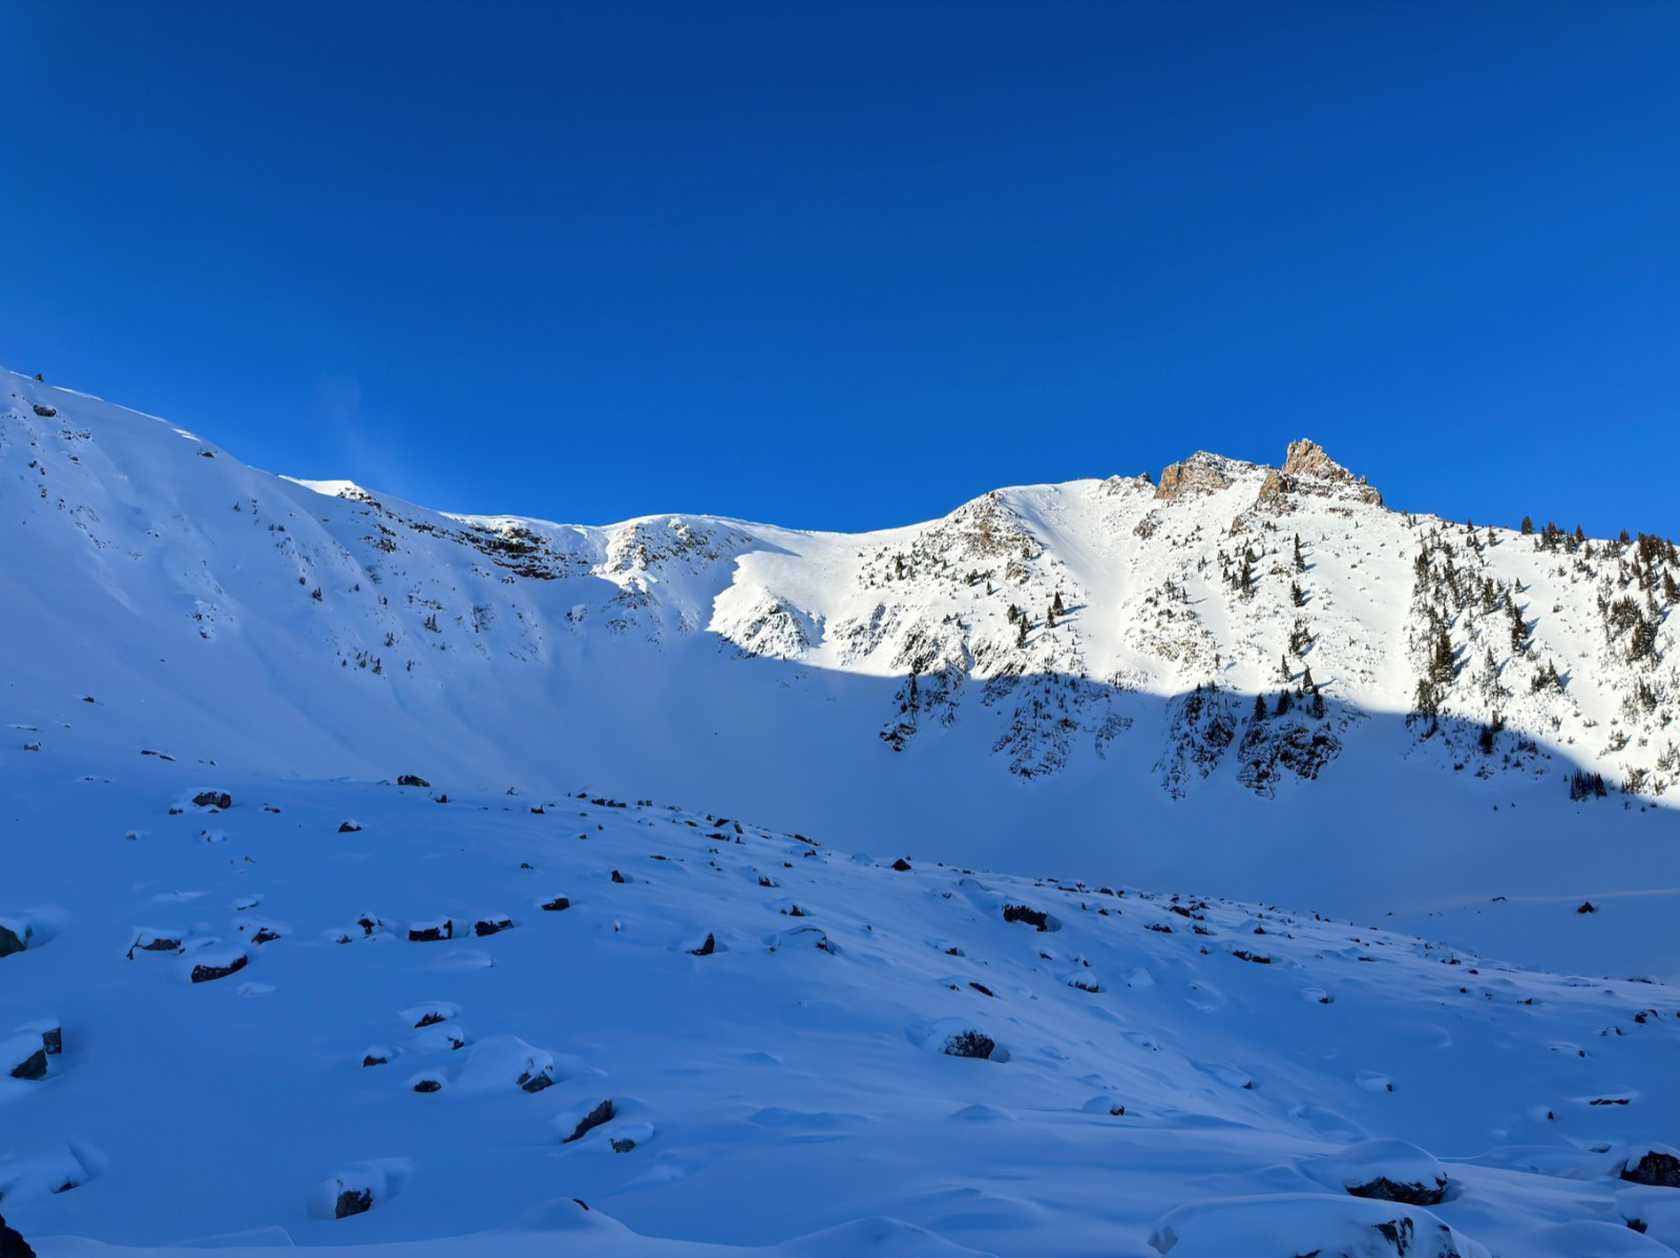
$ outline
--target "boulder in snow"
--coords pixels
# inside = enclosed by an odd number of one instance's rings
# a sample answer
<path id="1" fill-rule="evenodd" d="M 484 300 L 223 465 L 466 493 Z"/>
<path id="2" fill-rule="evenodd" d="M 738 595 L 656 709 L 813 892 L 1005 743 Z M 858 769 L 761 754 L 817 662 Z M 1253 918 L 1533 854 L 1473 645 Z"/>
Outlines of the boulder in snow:
<path id="1" fill-rule="evenodd" d="M 227 977 L 245 968 L 249 959 L 242 950 L 217 950 L 206 953 L 193 966 L 190 972 L 190 981 L 195 984 L 212 981 Z"/>
<path id="2" fill-rule="evenodd" d="M 41 1035 L 30 1032 L 20 1032 L 0 1041 L 0 1070 L 14 1079 L 37 1080 L 46 1077 L 48 1067 L 46 1050 Z"/>
<path id="3" fill-rule="evenodd" d="M 1308 1174 L 1328 1187 L 1339 1187 L 1352 1196 L 1418 1206 L 1433 1206 L 1444 1200 L 1448 1186 L 1448 1177 L 1437 1160 L 1423 1149 L 1400 1140 L 1384 1139 L 1358 1143 L 1308 1169 Z"/>
<path id="4" fill-rule="evenodd" d="M 1657 1187 L 1680 1188 L 1680 1152 L 1666 1145 L 1647 1144 L 1631 1148 L 1619 1171 L 1620 1178 L 1630 1183 Z"/>
<path id="5" fill-rule="evenodd" d="M 1384 1201 L 1305 1193 L 1292 1193 L 1213 1199 L 1181 1207 L 1161 1218 L 1148 1240 L 1158 1253 L 1176 1258 L 1300 1258 L 1306 1254 L 1324 1258 L 1490 1258 L 1488 1249 L 1453 1229 L 1425 1209 Z"/>

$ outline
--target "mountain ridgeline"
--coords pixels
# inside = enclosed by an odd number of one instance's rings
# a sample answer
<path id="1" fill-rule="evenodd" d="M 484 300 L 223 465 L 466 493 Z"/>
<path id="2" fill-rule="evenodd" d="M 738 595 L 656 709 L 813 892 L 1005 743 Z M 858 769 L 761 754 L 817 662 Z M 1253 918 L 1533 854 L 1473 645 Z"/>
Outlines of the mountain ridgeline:
<path id="1" fill-rule="evenodd" d="M 1673 541 L 1651 536 L 1593 539 L 1549 525 L 1520 531 L 1399 512 L 1310 440 L 1291 444 L 1278 468 L 1198 452 L 1160 473 L 994 490 L 927 524 L 860 534 L 813 533 L 705 516 L 650 516 L 600 528 L 432 511 L 347 482 L 299 482 L 252 469 L 205 439 L 100 400 L 7 374 L 0 403 L 0 493 L 12 562 L 3 573 L 13 649 L 31 662 L 3 692 L 18 743 L 48 751 L 68 738 L 117 755 L 147 750 L 287 774 L 385 777 L 411 765 L 489 785 L 518 779 L 681 794 L 795 825 L 828 823 L 854 840 L 924 835 L 942 822 L 993 841 L 1042 843 L 1074 809 L 1171 825 L 1198 801 L 1250 800 L 1279 817 L 1315 815 L 1317 794 L 1441 796 L 1449 810 L 1534 800 L 1547 809 L 1650 812 L 1680 789 L 1680 671 L 1673 618 L 1680 564 Z"/>

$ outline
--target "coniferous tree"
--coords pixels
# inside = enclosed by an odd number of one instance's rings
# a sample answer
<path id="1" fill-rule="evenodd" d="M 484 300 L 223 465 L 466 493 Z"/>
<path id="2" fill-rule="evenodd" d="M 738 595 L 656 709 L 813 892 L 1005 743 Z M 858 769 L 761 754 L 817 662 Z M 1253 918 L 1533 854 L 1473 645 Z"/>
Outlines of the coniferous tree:
<path id="1" fill-rule="evenodd" d="M 1309 711 L 1313 719 L 1320 720 L 1325 717 L 1325 704 L 1322 694 L 1316 686 L 1311 689 Z"/>
<path id="2" fill-rule="evenodd" d="M 1530 630 L 1521 612 L 1514 600 L 1508 604 L 1510 621 L 1510 638 L 1512 651 L 1517 654 L 1523 654 L 1527 652 Z"/>
<path id="3" fill-rule="evenodd" d="M 1274 713 L 1279 716 L 1286 715 L 1291 709 L 1291 693 L 1287 689 L 1279 692 Z"/>
<path id="4" fill-rule="evenodd" d="M 1056 624 L 1056 608 L 1053 602 L 1047 612 L 1046 625 L 1047 629 L 1054 628 Z"/>
<path id="5" fill-rule="evenodd" d="M 1532 535 L 1534 531 L 1534 526 L 1532 518 L 1526 514 L 1522 519 L 1520 529 L 1521 534 L 1526 535 Z"/>
<path id="6" fill-rule="evenodd" d="M 1305 564 L 1299 534 L 1295 533 L 1293 544 L 1293 559 L 1295 570 L 1299 572 L 1305 572 Z"/>
<path id="7" fill-rule="evenodd" d="M 1307 666 L 1304 670 L 1300 683 L 1300 687 L 1303 693 L 1317 694 L 1318 688 L 1312 676 L 1310 666 Z"/>
<path id="8" fill-rule="evenodd" d="M 1304 592 L 1298 583 L 1292 582 L 1290 588 L 1291 599 L 1294 606 L 1299 607 L 1304 606 L 1306 600 Z"/>
<path id="9" fill-rule="evenodd" d="M 1268 711 L 1264 696 L 1256 694 L 1252 720 L 1257 724 L 1265 721 L 1268 715 Z"/>
<path id="10" fill-rule="evenodd" d="M 1017 647 L 1023 647 L 1026 645 L 1028 626 L 1026 615 L 1019 615 L 1017 622 L 1018 627 L 1017 642 Z"/>
<path id="11" fill-rule="evenodd" d="M 1064 612 L 1064 605 L 1061 593 L 1058 590 L 1054 595 L 1052 602 L 1051 608 L 1054 613 L 1059 614 Z"/>

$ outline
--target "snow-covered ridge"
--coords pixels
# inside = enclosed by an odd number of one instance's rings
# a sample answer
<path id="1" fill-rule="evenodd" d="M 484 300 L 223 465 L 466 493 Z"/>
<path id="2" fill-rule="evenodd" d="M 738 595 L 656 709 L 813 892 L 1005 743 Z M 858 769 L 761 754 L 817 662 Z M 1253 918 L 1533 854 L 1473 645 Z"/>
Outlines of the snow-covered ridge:
<path id="1" fill-rule="evenodd" d="M 940 835 L 945 854 L 1021 869 L 1035 853 L 1171 877 L 1210 861 L 1228 890 L 1258 895 L 1335 885 L 1346 908 L 1430 908 L 1496 893 L 1571 895 L 1680 885 L 1680 864 L 1642 835 L 1665 828 L 1679 770 L 1674 545 L 1663 539 L 1584 539 L 1549 530 L 1533 535 L 1388 511 L 1373 488 L 1304 440 L 1275 469 L 1201 453 L 1161 474 L 998 489 L 924 525 L 853 535 L 813 533 L 705 516 L 654 516 L 601 527 L 436 512 L 344 481 L 292 481 L 244 466 L 218 446 L 122 408 L 10 374 L 0 398 L 0 517 L 14 561 L 0 571 L 10 645 L 30 666 L 3 691 L 6 721 L 34 729 L 4 754 L 133 756 L 142 748 L 278 774 L 378 776 L 412 758 L 487 784 L 508 773 L 708 799 L 725 808 L 856 837 Z M 1446 874 L 1395 854 L 1385 891 L 1352 879 L 1340 820 L 1366 811 L 1381 798 L 1385 842 L 1426 833 L 1446 851 L 1480 853 Z M 1610 875 L 1587 839 L 1609 825 Z M 1189 833 L 1196 850 L 1154 836 Z"/>

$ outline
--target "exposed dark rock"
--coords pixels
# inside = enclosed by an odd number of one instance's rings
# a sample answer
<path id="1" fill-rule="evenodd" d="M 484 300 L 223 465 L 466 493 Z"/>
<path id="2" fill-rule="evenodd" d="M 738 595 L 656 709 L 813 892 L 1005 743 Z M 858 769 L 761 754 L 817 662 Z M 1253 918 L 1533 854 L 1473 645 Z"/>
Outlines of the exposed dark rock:
<path id="1" fill-rule="evenodd" d="M 965 1030 L 952 1035 L 946 1040 L 943 1050 L 944 1054 L 957 1057 L 987 1059 L 991 1057 L 996 1047 L 995 1040 L 976 1030 Z"/>
<path id="2" fill-rule="evenodd" d="M 198 983 L 217 980 L 234 974 L 247 966 L 248 958 L 241 953 L 225 964 L 201 963 L 194 966 L 191 973 L 191 982 Z"/>
<path id="3" fill-rule="evenodd" d="M 453 924 L 452 919 L 447 919 L 436 925 L 417 927 L 411 927 L 408 932 L 408 939 L 412 942 L 439 941 L 453 939 Z"/>
<path id="4" fill-rule="evenodd" d="M 1024 922 L 1033 926 L 1041 933 L 1050 930 L 1049 916 L 1044 912 L 1025 905 L 1006 904 L 1002 911 L 1003 920 L 1008 923 Z"/>
<path id="5" fill-rule="evenodd" d="M 0 1215 L 0 1258 L 36 1258 L 35 1252 L 17 1231 L 6 1225 L 4 1217 Z"/>
<path id="6" fill-rule="evenodd" d="M 417 1093 L 429 1094 L 442 1090 L 442 1081 L 432 1078 L 422 1078 L 413 1085 L 413 1091 Z"/>
<path id="7" fill-rule="evenodd" d="M 1273 960 L 1269 955 L 1254 953 L 1244 949 L 1234 949 L 1231 955 L 1237 959 L 1253 963 L 1270 965 Z"/>
<path id="8" fill-rule="evenodd" d="M 1619 1175 L 1625 1181 L 1642 1185 L 1680 1188 L 1680 1159 L 1672 1154 L 1656 1150 L 1651 1150 L 1644 1153 L 1637 1163 L 1624 1166 Z"/>
<path id="9" fill-rule="evenodd" d="M 358 822 L 348 819 L 341 822 L 338 828 L 338 833 L 351 833 L 358 832 L 363 828 Z"/>
<path id="10" fill-rule="evenodd" d="M 233 800 L 231 794 L 225 791 L 210 790 L 201 792 L 195 795 L 192 800 L 193 805 L 204 808 L 215 808 L 219 810 L 226 810 L 232 808 Z"/>
<path id="11" fill-rule="evenodd" d="M 901 872 L 911 871 L 912 867 L 910 863 L 907 859 L 901 857 L 896 860 L 891 867 L 894 871 Z"/>
<path id="12" fill-rule="evenodd" d="M 278 940 L 282 938 L 279 933 L 268 927 L 260 927 L 252 937 L 253 943 L 259 945 Z"/>
<path id="13" fill-rule="evenodd" d="M 341 1189 L 337 1197 L 335 1212 L 335 1218 L 340 1219 L 367 1212 L 373 1207 L 373 1194 L 371 1188 L 357 1189 Z"/>
<path id="14" fill-rule="evenodd" d="M 600 1103 L 580 1120 L 571 1134 L 563 1139 L 563 1143 L 570 1143 L 579 1140 L 591 1130 L 612 1120 L 616 1111 L 610 1098 Z"/>
<path id="15" fill-rule="evenodd" d="M 551 912 L 558 911 L 564 911 L 570 908 L 571 903 L 568 897 L 562 896 L 557 896 L 541 905 L 542 910 Z"/>
<path id="16" fill-rule="evenodd" d="M 429 788 L 431 784 L 425 779 L 417 775 L 409 774 L 402 774 L 397 779 L 397 785 L 401 787 L 408 787 Z"/>
<path id="17" fill-rule="evenodd" d="M 618 884 L 624 884 L 627 880 L 623 874 L 618 869 L 611 870 L 611 882 Z"/>
<path id="18" fill-rule="evenodd" d="M 514 924 L 513 920 L 508 917 L 502 916 L 477 920 L 474 924 L 474 934 L 480 937 L 490 936 L 512 928 Z"/>
<path id="19" fill-rule="evenodd" d="M 1576 911 L 1579 914 L 1591 914 L 1597 912 L 1597 907 L 1589 900 L 1583 901 Z"/>
<path id="20" fill-rule="evenodd" d="M 45 1077 L 47 1073 L 47 1055 L 44 1046 L 35 1050 L 20 1061 L 10 1064 L 8 1072 L 10 1077 L 22 1080 L 37 1080 Z"/>
<path id="21" fill-rule="evenodd" d="M 635 1139 L 626 1138 L 610 1138 L 610 1146 L 614 1152 L 623 1153 L 632 1151 L 637 1147 Z"/>
<path id="22" fill-rule="evenodd" d="M 1383 1200 L 1415 1206 L 1433 1206 L 1444 1200 L 1448 1184 L 1444 1177 L 1431 1183 L 1413 1182 L 1396 1182 L 1385 1176 L 1380 1176 L 1364 1184 L 1347 1187 L 1347 1192 L 1354 1197 Z"/>
<path id="23" fill-rule="evenodd" d="M 58 413 L 56 407 L 44 403 L 34 402 L 32 406 L 33 411 L 38 417 L 47 418 L 55 417 Z"/>
<path id="24" fill-rule="evenodd" d="M 132 961 L 135 950 L 153 952 L 181 952 L 183 947 L 182 940 L 178 938 L 163 936 L 147 937 L 131 946 L 126 957 Z"/>
<path id="25" fill-rule="evenodd" d="M 387 1056 L 379 1054 L 370 1053 L 365 1055 L 360 1065 L 365 1068 L 388 1064 L 391 1059 Z"/>
<path id="26" fill-rule="evenodd" d="M 533 1073 L 529 1072 L 521 1074 L 517 1081 L 522 1090 L 528 1093 L 534 1094 L 553 1086 L 555 1081 L 547 1071 Z"/>
<path id="27" fill-rule="evenodd" d="M 714 935 L 709 932 L 703 942 L 697 947 L 690 950 L 691 954 L 697 956 L 705 956 L 712 955 L 716 949 L 716 943 Z"/>
<path id="28" fill-rule="evenodd" d="M 0 958 L 8 956 L 26 950 L 30 931 L 26 927 L 22 938 L 4 925 L 0 925 Z"/>

